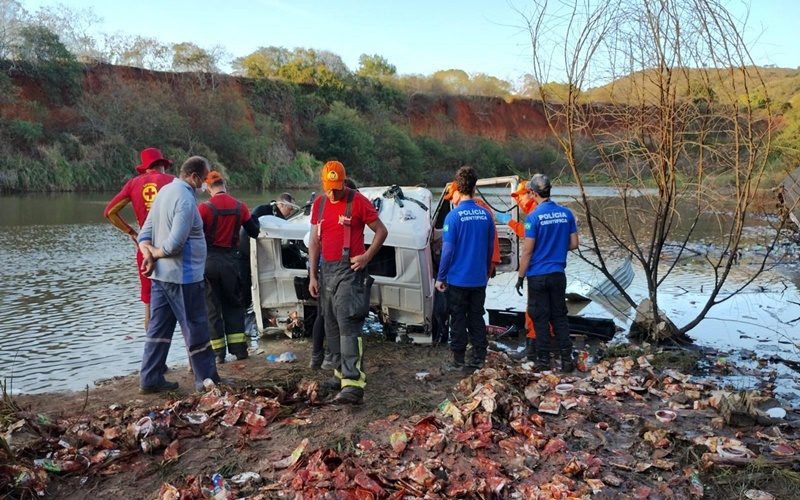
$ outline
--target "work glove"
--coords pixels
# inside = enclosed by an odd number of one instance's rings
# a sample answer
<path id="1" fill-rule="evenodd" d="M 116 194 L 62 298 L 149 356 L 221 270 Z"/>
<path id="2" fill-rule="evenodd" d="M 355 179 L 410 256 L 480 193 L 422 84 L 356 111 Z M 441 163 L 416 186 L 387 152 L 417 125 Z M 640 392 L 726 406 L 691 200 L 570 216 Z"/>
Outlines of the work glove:
<path id="1" fill-rule="evenodd" d="M 516 282 L 515 288 L 519 296 L 523 295 L 522 291 L 524 284 L 524 277 L 518 277 L 517 284 Z"/>

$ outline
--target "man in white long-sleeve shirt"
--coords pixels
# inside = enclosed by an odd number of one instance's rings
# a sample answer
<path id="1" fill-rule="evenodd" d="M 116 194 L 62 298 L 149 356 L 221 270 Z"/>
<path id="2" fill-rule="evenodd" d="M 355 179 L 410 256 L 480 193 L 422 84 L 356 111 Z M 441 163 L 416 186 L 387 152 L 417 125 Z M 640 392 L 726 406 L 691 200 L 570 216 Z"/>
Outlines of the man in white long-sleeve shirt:
<path id="1" fill-rule="evenodd" d="M 206 245 L 202 220 L 197 208 L 195 192 L 200 189 L 210 169 L 208 159 L 194 155 L 181 166 L 179 177 L 161 189 L 138 236 L 139 247 L 144 257 L 142 271 L 152 279 L 151 313 L 140 373 L 140 389 L 143 394 L 176 390 L 179 384 L 165 380 L 166 360 L 176 324 L 180 323 L 189 353 L 189 360 L 195 376 L 195 388 L 201 391 L 203 382 L 207 377 L 217 383 L 219 379 L 211 346 L 205 298 L 204 280 Z"/>

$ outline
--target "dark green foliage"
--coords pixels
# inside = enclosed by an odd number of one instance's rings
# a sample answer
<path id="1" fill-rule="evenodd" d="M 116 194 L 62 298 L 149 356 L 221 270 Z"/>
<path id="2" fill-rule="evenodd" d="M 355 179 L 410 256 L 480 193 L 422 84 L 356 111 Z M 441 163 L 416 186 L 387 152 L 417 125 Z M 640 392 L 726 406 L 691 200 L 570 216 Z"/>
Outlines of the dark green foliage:
<path id="1" fill-rule="evenodd" d="M 17 70 L 37 80 L 49 101 L 55 104 L 71 104 L 77 99 L 81 92 L 81 86 L 83 74 L 82 67 L 59 39 L 57 35 L 45 27 L 32 25 L 24 27 L 20 30 L 20 43 L 14 48 Z"/>
<path id="2" fill-rule="evenodd" d="M 379 172 L 391 175 L 391 182 L 386 182 L 385 177 L 382 183 L 395 184 L 415 184 L 423 181 L 423 155 L 417 144 L 413 141 L 406 130 L 398 126 L 387 123 L 376 132 L 375 136 L 377 167 Z"/>
<path id="3" fill-rule="evenodd" d="M 0 131 L 2 131 L 3 139 L 9 142 L 21 150 L 30 152 L 44 136 L 44 129 L 42 124 L 23 120 L 11 120 L 4 123 L 0 121 Z"/>
<path id="4" fill-rule="evenodd" d="M 371 183 L 376 180 L 376 173 L 375 141 L 370 125 L 354 110 L 338 102 L 333 104 L 329 113 L 316 119 L 315 123 L 317 134 L 317 141 L 316 148 L 313 152 L 316 157 L 326 161 L 330 159 L 336 159 L 342 162 L 346 167 L 349 175 L 357 178 L 366 183 Z"/>

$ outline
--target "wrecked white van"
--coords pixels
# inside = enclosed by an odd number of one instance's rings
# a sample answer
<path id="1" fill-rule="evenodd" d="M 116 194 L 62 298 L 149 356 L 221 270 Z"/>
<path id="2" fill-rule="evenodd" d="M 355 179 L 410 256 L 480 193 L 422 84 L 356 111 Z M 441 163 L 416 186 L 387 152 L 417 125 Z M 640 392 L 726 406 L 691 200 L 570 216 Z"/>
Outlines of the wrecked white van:
<path id="1" fill-rule="evenodd" d="M 450 203 L 442 198 L 432 208 L 432 193 L 423 187 L 378 187 L 363 187 L 358 190 L 379 209 L 380 218 L 388 230 L 388 236 L 380 251 L 369 265 L 369 273 L 375 279 L 371 294 L 371 306 L 383 326 L 386 337 L 392 339 L 399 332 L 428 335 L 432 328 L 435 271 L 441 249 L 441 230 L 444 219 L 450 209 Z M 251 245 L 252 294 L 256 324 L 260 333 L 283 332 L 290 336 L 300 336 L 310 331 L 316 314 L 317 303 L 308 293 L 308 234 L 310 227 L 310 203 L 286 221 L 270 215 L 260 218 L 261 231 L 255 245 Z M 511 202 L 510 193 L 516 190 L 519 180 L 517 176 L 500 177 L 478 181 L 478 193 L 498 212 L 512 212 L 516 218 L 518 209 Z M 500 241 L 501 264 L 497 268 L 498 272 L 515 271 L 518 263 L 519 245 L 517 237 L 507 225 L 499 224 L 497 228 Z M 364 242 L 369 245 L 374 235 L 367 227 Z"/>

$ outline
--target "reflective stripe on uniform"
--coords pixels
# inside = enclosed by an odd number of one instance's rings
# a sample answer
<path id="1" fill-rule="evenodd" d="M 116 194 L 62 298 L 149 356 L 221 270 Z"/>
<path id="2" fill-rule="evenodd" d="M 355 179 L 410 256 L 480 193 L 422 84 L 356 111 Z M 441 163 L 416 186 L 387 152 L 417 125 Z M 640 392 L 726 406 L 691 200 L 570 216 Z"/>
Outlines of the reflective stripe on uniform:
<path id="1" fill-rule="evenodd" d="M 189 351 L 189 356 L 193 356 L 206 350 L 211 346 L 211 342 L 209 342 L 194 350 Z"/>
<path id="2" fill-rule="evenodd" d="M 244 343 L 248 340 L 244 333 L 230 333 L 226 335 L 228 344 Z M 223 344 L 224 348 L 224 341 L 220 340 Z M 213 344 L 213 338 L 212 340 L 212 346 Z"/>
<path id="3" fill-rule="evenodd" d="M 146 344 L 147 343 L 162 343 L 171 344 L 172 340 L 169 338 L 165 338 L 149 337 L 145 339 Z"/>
<path id="4" fill-rule="evenodd" d="M 359 373 L 359 380 L 345 379 L 343 378 L 341 381 L 342 388 L 349 387 L 357 387 L 363 389 L 366 385 L 366 374 L 361 370 L 363 355 L 363 340 L 360 336 L 357 340 L 358 340 L 358 359 L 356 364 L 356 368 Z"/>
<path id="5" fill-rule="evenodd" d="M 226 346 L 225 339 L 211 339 L 211 343 L 212 349 L 216 351 L 219 350 L 224 350 Z"/>

